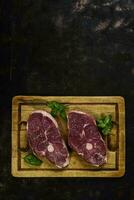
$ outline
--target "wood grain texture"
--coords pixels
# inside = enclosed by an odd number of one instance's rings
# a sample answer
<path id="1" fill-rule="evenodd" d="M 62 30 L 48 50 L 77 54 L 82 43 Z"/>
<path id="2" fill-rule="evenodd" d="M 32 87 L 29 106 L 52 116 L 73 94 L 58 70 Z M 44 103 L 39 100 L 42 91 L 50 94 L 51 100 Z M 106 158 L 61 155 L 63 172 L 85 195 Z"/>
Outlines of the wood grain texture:
<path id="1" fill-rule="evenodd" d="M 12 167 L 11 171 L 13 176 L 18 177 L 120 177 L 124 175 L 125 171 L 125 107 L 124 98 L 117 96 L 96 96 L 94 97 L 82 96 L 23 96 L 17 96 L 13 98 L 12 105 Z M 80 110 L 93 115 L 96 117 L 100 116 L 103 113 L 107 114 L 111 114 L 113 119 L 117 123 L 112 130 L 112 135 L 105 139 L 108 148 L 107 155 L 108 160 L 106 164 L 98 168 L 91 165 L 86 162 L 72 151 L 70 153 L 70 163 L 68 167 L 62 170 L 58 169 L 51 163 L 45 159 L 42 165 L 37 167 L 28 165 L 24 162 L 23 158 L 27 153 L 20 151 L 21 148 L 25 148 L 27 144 L 26 137 L 26 122 L 31 112 L 35 110 L 40 109 L 45 110 L 49 112 L 50 110 L 46 105 L 46 101 L 54 101 L 52 100 L 67 104 L 68 104 L 69 109 L 68 111 L 76 109 L 76 110 Z M 67 140 L 67 129 L 65 124 L 60 121 L 59 126 L 62 134 L 65 140 Z"/>

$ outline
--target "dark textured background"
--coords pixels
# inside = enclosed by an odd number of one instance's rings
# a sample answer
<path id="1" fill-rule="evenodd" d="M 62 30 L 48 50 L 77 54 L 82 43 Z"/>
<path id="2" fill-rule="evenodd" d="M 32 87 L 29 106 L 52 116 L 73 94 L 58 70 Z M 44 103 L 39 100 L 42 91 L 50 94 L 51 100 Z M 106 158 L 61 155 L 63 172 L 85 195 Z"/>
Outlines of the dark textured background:
<path id="1" fill-rule="evenodd" d="M 76 199 L 79 200 L 118 200 L 134 200 L 134 164 L 133 160 L 134 142 L 134 62 L 134 4 L 132 0 L 110 0 L 104 1 L 94 0 L 40 0 L 36 1 L 30 0 L 12 0 L 10 1 L 1 1 L 0 12 L 2 18 L 0 18 L 1 28 L 1 54 L 0 81 L 0 108 L 1 112 L 0 127 L 0 200 L 20 200 L 26 199 L 30 200 L 35 199 L 43 200 L 47 199 L 70 200 Z M 126 173 L 124 177 L 120 178 L 35 178 L 15 178 L 11 176 L 11 100 L 13 96 L 18 94 L 25 95 L 87 95 L 91 96 L 100 95 L 120 95 L 125 97 L 126 103 L 126 126 L 127 144 Z"/>

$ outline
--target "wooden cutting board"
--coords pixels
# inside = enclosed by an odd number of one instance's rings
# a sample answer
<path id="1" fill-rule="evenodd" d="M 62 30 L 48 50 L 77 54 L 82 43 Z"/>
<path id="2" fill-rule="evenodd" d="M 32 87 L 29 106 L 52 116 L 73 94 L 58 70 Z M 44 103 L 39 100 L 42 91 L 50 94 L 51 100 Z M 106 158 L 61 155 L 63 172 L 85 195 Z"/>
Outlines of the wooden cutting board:
<path id="1" fill-rule="evenodd" d="M 115 96 L 97 96 L 93 97 L 85 96 L 14 96 L 12 103 L 12 167 L 11 171 L 13 176 L 18 177 L 120 177 L 124 175 L 125 171 L 125 105 L 123 97 Z M 32 111 L 37 110 L 44 110 L 50 112 L 50 110 L 45 103 L 49 101 L 59 101 L 57 102 L 68 104 L 69 110 L 78 110 L 86 112 L 98 117 L 102 114 L 111 114 L 113 119 L 117 123 L 112 130 L 112 134 L 105 138 L 106 143 L 108 148 L 107 157 L 108 160 L 106 164 L 101 167 L 95 167 L 89 164 L 81 158 L 73 151 L 70 152 L 70 163 L 68 167 L 64 169 L 59 169 L 47 160 L 45 159 L 41 166 L 31 166 L 25 163 L 23 158 L 27 153 L 20 150 L 25 148 L 27 144 L 26 137 L 26 122 L 28 118 Z M 58 121 L 63 136 L 66 142 L 67 140 L 67 131 L 66 124 L 62 121 Z"/>

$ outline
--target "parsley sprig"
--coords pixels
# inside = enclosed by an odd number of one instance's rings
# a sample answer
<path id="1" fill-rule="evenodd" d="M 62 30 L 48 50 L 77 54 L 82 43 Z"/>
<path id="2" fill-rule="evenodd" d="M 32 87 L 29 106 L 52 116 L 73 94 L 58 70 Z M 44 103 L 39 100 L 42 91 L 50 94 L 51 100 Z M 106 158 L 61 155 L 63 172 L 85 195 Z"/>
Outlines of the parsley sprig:
<path id="1" fill-rule="evenodd" d="M 32 153 L 31 153 L 27 155 L 23 158 L 26 163 L 31 164 L 29 165 L 39 166 L 44 162 L 42 161 L 38 158 Z"/>
<path id="2" fill-rule="evenodd" d="M 113 125 L 112 116 L 110 115 L 102 115 L 101 117 L 96 120 L 97 125 L 100 130 L 104 136 L 111 134 L 111 129 L 112 131 Z"/>
<path id="3" fill-rule="evenodd" d="M 51 101 L 47 103 L 47 105 L 50 109 L 51 107 L 51 114 L 54 118 L 55 117 L 59 114 L 61 118 L 65 120 L 66 122 L 67 118 L 66 114 L 67 106 L 61 103 L 55 101 Z"/>

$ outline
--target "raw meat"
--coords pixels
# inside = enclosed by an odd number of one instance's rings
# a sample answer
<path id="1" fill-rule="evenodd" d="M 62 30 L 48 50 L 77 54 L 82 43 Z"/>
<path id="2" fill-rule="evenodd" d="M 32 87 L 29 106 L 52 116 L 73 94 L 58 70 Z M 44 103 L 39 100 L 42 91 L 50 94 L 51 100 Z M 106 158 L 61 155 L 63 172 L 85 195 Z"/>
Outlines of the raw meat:
<path id="1" fill-rule="evenodd" d="M 27 125 L 27 137 L 29 145 L 35 155 L 41 159 L 45 157 L 50 161 L 60 168 L 66 167 L 69 163 L 69 154 L 66 146 L 64 141 L 61 136 L 59 131 L 57 122 L 56 121 L 48 112 L 39 110 L 38 111 L 34 111 L 29 117 Z"/>
<path id="2" fill-rule="evenodd" d="M 86 161 L 94 165 L 99 166 L 105 163 L 106 163 L 107 158 L 106 157 L 106 145 L 101 136 L 96 125 L 96 121 L 95 121 L 94 117 L 83 112 L 77 111 L 70 111 L 68 115 L 68 130 L 69 128 L 68 142 L 70 147 L 77 152 L 77 154 L 82 156 Z"/>

